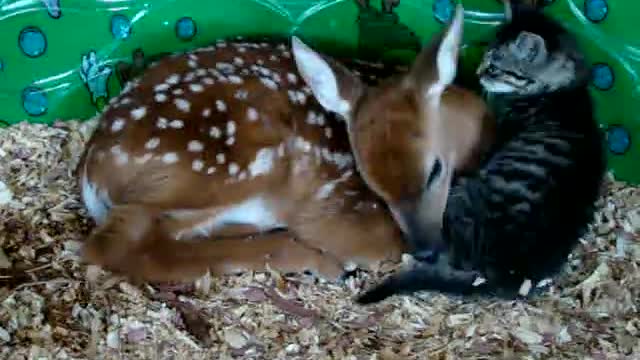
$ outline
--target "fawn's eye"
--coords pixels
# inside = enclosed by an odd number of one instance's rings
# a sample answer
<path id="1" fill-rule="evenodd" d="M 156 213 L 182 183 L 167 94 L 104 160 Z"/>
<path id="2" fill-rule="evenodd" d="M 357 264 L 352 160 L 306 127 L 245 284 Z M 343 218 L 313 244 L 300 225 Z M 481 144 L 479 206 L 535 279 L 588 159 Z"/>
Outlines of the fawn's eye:
<path id="1" fill-rule="evenodd" d="M 432 184 L 440 175 L 442 172 L 442 164 L 439 158 L 436 158 L 434 162 L 426 182 L 425 187 L 428 189 Z"/>

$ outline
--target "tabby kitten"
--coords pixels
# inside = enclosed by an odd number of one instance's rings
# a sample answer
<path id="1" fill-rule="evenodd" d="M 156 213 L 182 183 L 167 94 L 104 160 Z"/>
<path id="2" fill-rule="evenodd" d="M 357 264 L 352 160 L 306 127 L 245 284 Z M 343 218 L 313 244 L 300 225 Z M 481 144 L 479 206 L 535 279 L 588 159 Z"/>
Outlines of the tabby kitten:
<path id="1" fill-rule="evenodd" d="M 460 179 L 452 189 L 444 217 L 443 237 L 448 247 L 430 264 L 425 254 L 414 254 L 418 261 L 409 270 L 393 275 L 364 293 L 357 301 L 362 304 L 377 302 L 395 294 L 432 290 L 461 295 L 493 295 L 509 298 L 515 298 L 521 285 L 527 278 L 534 284 L 559 272 L 594 216 L 595 207 L 606 169 L 606 160 L 603 149 L 603 139 L 593 115 L 592 101 L 588 91 L 588 68 L 574 38 L 556 22 L 537 11 L 519 8 L 514 11 L 511 21 L 502 25 L 477 70 L 480 82 L 498 119 L 498 141 L 480 171 L 475 175 Z M 487 280 L 479 285 L 478 275 Z"/>

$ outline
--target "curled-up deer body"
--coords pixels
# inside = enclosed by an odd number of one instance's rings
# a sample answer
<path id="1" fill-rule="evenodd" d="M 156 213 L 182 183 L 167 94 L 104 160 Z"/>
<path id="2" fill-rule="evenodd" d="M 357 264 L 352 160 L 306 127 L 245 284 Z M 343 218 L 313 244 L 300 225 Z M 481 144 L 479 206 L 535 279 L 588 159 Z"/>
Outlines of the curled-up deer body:
<path id="1" fill-rule="evenodd" d="M 395 199 L 397 207 L 426 186 L 431 197 L 439 201 L 446 196 L 451 170 L 477 167 L 474 156 L 490 137 L 491 121 L 479 99 L 460 89 L 442 92 L 452 80 L 458 35 L 427 48 L 409 73 L 370 89 L 345 67 L 316 52 L 294 37 L 291 45 L 279 43 L 225 42 L 161 60 L 119 95 L 99 119 L 99 126 L 89 142 L 77 170 L 85 206 L 98 225 L 83 248 L 84 257 L 91 263 L 147 281 L 191 280 L 209 270 L 214 274 L 263 270 L 267 263 L 278 270 L 295 272 L 307 270 L 334 280 L 354 266 L 367 267 L 385 260 L 398 260 L 407 249 L 401 227 L 414 226 L 404 218 L 413 211 L 423 211 L 428 204 L 393 208 L 402 226 L 398 225 L 382 200 Z M 458 15 L 456 29 L 460 29 L 462 18 Z M 423 154 L 438 154 L 426 160 Z M 354 159 L 352 145 L 358 150 Z"/>

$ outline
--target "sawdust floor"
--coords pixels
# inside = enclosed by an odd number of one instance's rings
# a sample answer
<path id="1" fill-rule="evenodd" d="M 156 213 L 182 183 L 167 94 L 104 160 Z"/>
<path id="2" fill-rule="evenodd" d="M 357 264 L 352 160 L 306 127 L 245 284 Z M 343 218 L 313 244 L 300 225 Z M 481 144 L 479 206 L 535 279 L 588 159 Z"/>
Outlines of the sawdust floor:
<path id="1" fill-rule="evenodd" d="M 381 275 L 363 274 L 344 285 L 318 284 L 306 278 L 285 278 L 274 272 L 224 278 L 204 278 L 191 286 L 137 287 L 79 262 L 75 252 L 92 226 L 85 216 L 71 172 L 82 149 L 92 123 L 65 122 L 50 127 L 22 124 L 0 131 L 0 359 L 8 359 L 314 359 L 531 359 L 540 358 L 569 359 L 640 359 L 640 269 L 640 241 L 640 189 L 611 182 L 593 229 L 574 253 L 566 274 L 558 278 L 547 295 L 532 302 L 464 302 L 436 294 L 391 299 L 373 307 L 356 307 L 351 301 L 361 288 Z"/>

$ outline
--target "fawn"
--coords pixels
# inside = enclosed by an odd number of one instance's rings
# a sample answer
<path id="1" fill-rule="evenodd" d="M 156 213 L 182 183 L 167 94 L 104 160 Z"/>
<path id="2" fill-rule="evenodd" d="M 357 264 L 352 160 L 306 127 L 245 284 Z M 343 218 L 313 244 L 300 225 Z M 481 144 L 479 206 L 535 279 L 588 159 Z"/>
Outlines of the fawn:
<path id="1" fill-rule="evenodd" d="M 408 248 L 403 232 L 410 209 L 420 209 L 416 216 L 427 216 L 426 207 L 441 206 L 437 199 L 445 199 L 451 172 L 475 169 L 479 156 L 492 141 L 493 120 L 479 97 L 450 85 L 454 77 L 462 25 L 460 8 L 452 25 L 422 53 L 409 73 L 369 88 L 344 66 L 316 52 L 294 36 L 291 43 L 234 41 L 218 41 L 215 45 L 161 59 L 122 91 L 102 114 L 77 168 L 82 200 L 97 225 L 82 250 L 84 258 L 90 263 L 145 281 L 189 281 L 209 271 L 215 275 L 264 269 L 267 265 L 284 272 L 310 271 L 331 281 L 340 278 L 348 268 L 372 266 L 386 260 L 397 261 Z M 391 199 L 407 203 L 425 183 L 430 189 L 421 206 L 400 208 Z M 384 201 L 391 204 L 400 228 Z"/>

